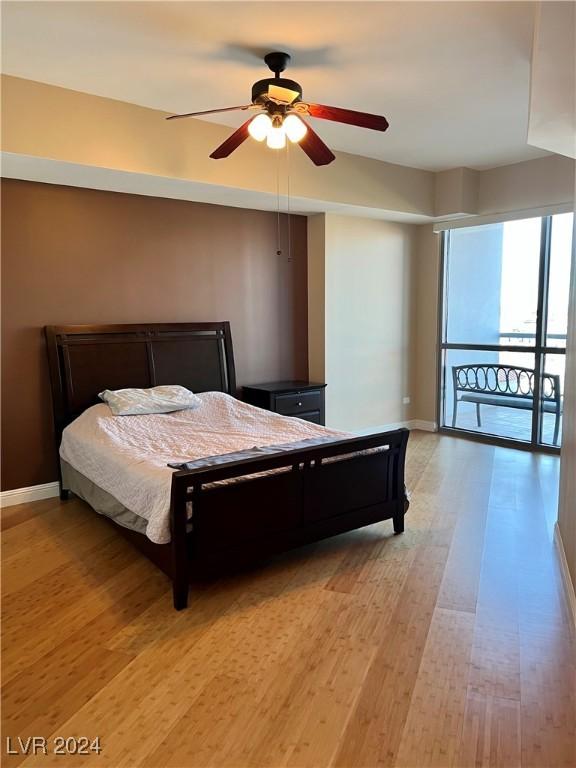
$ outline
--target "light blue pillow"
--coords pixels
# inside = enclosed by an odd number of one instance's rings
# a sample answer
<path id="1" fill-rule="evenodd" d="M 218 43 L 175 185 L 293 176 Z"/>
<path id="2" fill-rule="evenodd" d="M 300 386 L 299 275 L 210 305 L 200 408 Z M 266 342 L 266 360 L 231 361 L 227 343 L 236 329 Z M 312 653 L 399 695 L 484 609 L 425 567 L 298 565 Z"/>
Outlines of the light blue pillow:
<path id="1" fill-rule="evenodd" d="M 108 404 L 114 416 L 137 415 L 167 413 L 180 410 L 198 408 L 202 401 L 193 393 L 184 387 L 177 385 L 166 385 L 149 388 L 131 388 L 112 391 L 108 390 L 99 393 L 99 397 Z"/>

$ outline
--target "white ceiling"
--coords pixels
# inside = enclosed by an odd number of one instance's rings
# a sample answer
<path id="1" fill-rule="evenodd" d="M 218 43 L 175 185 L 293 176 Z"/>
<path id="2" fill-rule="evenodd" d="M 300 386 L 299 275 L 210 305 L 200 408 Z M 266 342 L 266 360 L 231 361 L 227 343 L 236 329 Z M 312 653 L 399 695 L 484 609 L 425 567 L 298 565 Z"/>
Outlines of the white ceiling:
<path id="1" fill-rule="evenodd" d="M 6 73 L 171 112 L 181 112 L 221 107 L 249 102 L 251 84 L 269 73 L 258 57 L 269 50 L 288 50 L 294 61 L 286 75 L 302 83 L 305 100 L 384 114 L 391 123 L 386 134 L 315 120 L 315 128 L 334 149 L 434 171 L 459 166 L 481 169 L 548 155 L 527 145 L 530 60 L 536 2 L 395 2 L 2 2 L 2 69 Z M 237 113 L 210 118 L 224 124 L 239 125 L 245 115 Z"/>

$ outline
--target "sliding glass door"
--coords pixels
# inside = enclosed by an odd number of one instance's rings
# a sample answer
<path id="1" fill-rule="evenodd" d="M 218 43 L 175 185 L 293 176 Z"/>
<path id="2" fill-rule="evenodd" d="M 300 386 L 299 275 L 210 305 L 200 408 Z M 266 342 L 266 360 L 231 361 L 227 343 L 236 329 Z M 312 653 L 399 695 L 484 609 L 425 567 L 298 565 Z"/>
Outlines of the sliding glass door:
<path id="1" fill-rule="evenodd" d="M 565 360 L 573 214 L 565 214 L 449 230 L 443 234 L 442 302 L 439 374 L 439 423 L 442 430 L 473 433 L 536 446 L 558 447 L 561 442 Z"/>

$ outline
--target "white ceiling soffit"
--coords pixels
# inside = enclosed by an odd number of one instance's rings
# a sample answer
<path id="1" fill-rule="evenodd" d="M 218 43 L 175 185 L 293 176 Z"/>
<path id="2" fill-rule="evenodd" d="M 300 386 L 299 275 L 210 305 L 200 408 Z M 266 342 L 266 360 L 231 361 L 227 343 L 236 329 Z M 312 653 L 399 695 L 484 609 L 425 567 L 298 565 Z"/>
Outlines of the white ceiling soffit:
<path id="1" fill-rule="evenodd" d="M 391 125 L 385 134 L 317 120 L 314 126 L 333 149 L 433 171 L 456 167 L 484 168 L 517 162 L 548 154 L 527 145 L 530 61 L 536 2 L 299 2 L 44 2 L 2 2 L 2 64 L 5 73 L 171 112 L 182 112 L 223 107 L 249 101 L 251 83 L 268 75 L 261 56 L 269 50 L 286 50 L 293 55 L 293 65 L 286 74 L 302 84 L 305 98 L 317 102 L 386 115 Z M 242 113 L 208 118 L 232 126 L 240 125 Z"/>
<path id="2" fill-rule="evenodd" d="M 528 141 L 531 145 L 576 159 L 576 66 L 575 49 L 576 27 L 576 4 L 572 2 L 546 2 L 539 4 L 534 39 L 531 78 L 531 92 Z"/>
<path id="3" fill-rule="evenodd" d="M 0 168 L 2 177 L 23 180 L 108 191 L 198 202 L 259 210 L 274 211 L 278 210 L 278 197 L 268 193 L 178 179 L 78 164 L 5 152 L 0 152 Z M 435 221 L 433 217 L 344 204 L 291 196 L 289 202 L 290 213 L 308 216 L 317 213 L 331 213 L 406 223 L 420 224 Z M 280 195 L 280 212 L 287 213 L 288 203 L 285 195 Z"/>

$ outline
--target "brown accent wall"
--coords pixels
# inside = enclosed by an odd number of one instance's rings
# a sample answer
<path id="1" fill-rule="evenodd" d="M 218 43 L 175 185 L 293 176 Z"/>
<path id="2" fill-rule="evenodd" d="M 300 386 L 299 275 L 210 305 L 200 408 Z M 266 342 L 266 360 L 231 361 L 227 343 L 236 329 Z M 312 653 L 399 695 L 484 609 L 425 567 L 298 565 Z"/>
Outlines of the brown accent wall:
<path id="1" fill-rule="evenodd" d="M 231 320 L 238 384 L 285 378 L 307 377 L 307 309 L 306 218 L 292 216 L 292 258 L 277 255 L 276 213 L 11 180 L 2 180 L 2 490 L 47 483 L 56 479 L 56 456 L 53 444 L 51 409 L 43 326 L 49 324 Z M 285 235 L 288 220 L 283 216 L 282 227 Z"/>

